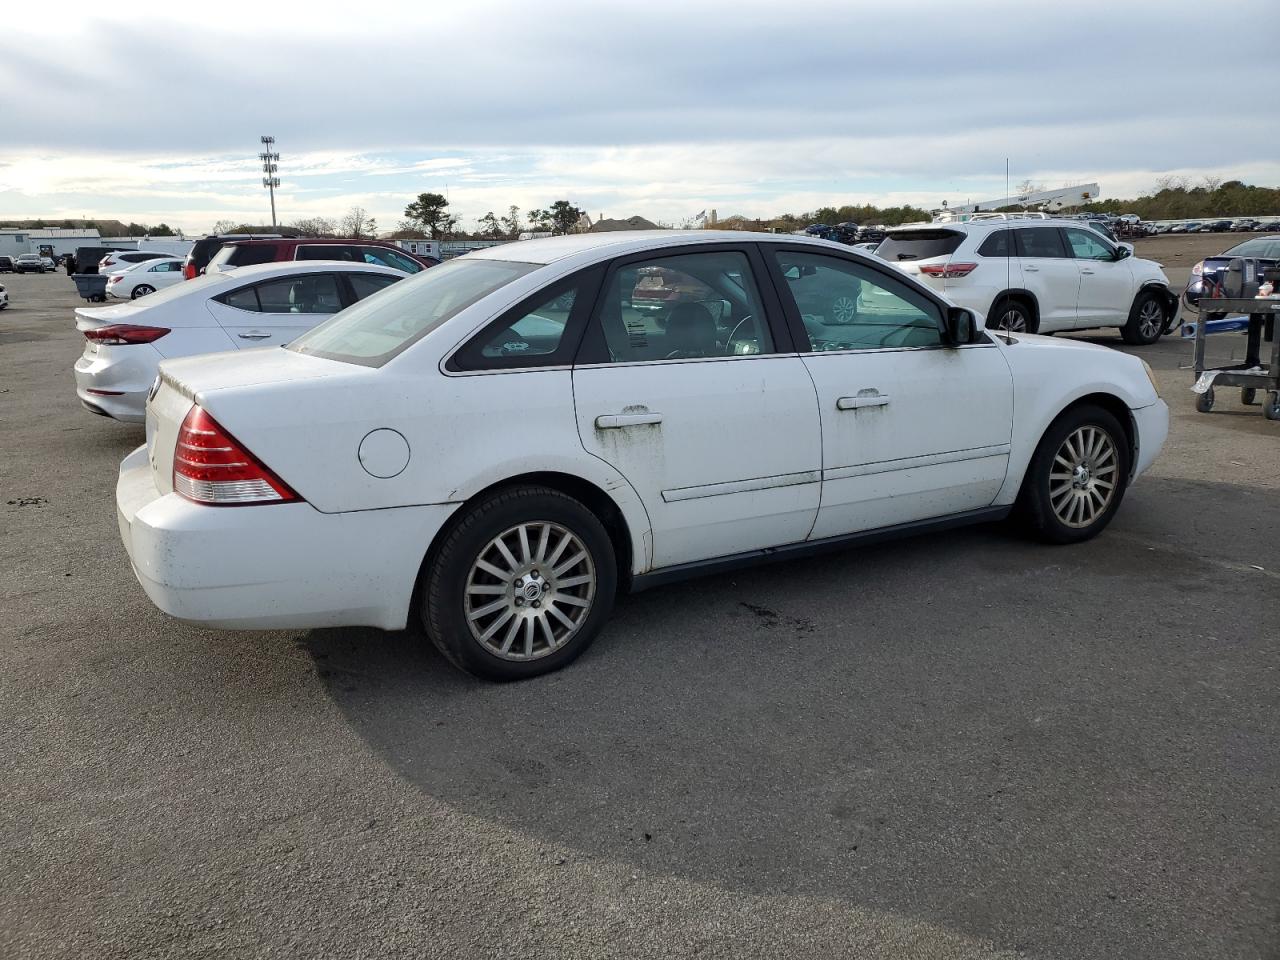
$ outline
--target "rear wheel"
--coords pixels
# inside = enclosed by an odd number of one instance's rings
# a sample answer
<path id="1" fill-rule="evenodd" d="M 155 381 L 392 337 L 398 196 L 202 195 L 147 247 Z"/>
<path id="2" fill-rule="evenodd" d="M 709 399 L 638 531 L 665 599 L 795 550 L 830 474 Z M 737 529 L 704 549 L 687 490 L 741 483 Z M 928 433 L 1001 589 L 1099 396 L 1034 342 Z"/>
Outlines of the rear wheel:
<path id="1" fill-rule="evenodd" d="M 455 522 L 427 571 L 422 617 L 427 634 L 450 662 L 473 675 L 494 680 L 513 680 L 555 671 L 576 659 L 593 641 L 610 615 L 617 583 L 617 566 L 612 544 L 600 520 L 580 502 L 551 488 L 529 486 L 500 492 L 469 507 Z"/>
<path id="2" fill-rule="evenodd" d="M 147 284 L 139 284 L 134 289 L 130 298 L 135 299 L 152 293 L 156 290 L 154 287 Z"/>
<path id="3" fill-rule="evenodd" d="M 1024 299 L 1016 297 L 1001 297 L 993 306 L 988 326 L 1011 333 L 1036 333 L 1038 329 L 1038 320 L 1029 304 Z"/>
<path id="4" fill-rule="evenodd" d="M 1133 345 L 1147 345 L 1155 342 L 1163 335 L 1166 319 L 1166 307 L 1160 298 L 1151 291 L 1142 291 L 1136 297 L 1127 322 L 1121 329 L 1122 338 L 1127 343 Z"/>
<path id="5" fill-rule="evenodd" d="M 1100 407 L 1086 405 L 1069 410 L 1059 417 L 1044 435 L 1028 468 L 1019 505 L 1032 530 L 1042 539 L 1056 543 L 1072 543 L 1090 539 L 1106 527 L 1121 502 L 1127 483 L 1130 466 L 1129 445 L 1122 427 L 1113 415 Z"/>

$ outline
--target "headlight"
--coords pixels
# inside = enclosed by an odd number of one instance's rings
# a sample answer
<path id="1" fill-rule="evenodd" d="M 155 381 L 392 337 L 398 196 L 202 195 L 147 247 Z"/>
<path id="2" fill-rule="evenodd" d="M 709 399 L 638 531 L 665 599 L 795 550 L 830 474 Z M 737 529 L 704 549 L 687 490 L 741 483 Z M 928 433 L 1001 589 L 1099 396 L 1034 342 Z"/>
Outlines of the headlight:
<path id="1" fill-rule="evenodd" d="M 1142 360 L 1142 365 L 1157 397 L 1160 396 L 1159 388 L 1154 375 L 1153 369 L 1147 361 Z"/>
<path id="2" fill-rule="evenodd" d="M 1193 266 L 1191 270 L 1191 276 L 1202 276 L 1203 270 L 1203 261 L 1200 261 Z"/>

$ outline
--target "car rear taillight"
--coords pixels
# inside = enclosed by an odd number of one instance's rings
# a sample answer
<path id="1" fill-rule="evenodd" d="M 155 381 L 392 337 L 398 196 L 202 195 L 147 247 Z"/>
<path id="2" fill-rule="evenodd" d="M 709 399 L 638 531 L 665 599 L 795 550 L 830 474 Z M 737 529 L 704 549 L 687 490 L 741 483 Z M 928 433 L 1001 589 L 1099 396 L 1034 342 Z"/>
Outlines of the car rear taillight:
<path id="1" fill-rule="evenodd" d="M 86 339 L 104 345 L 118 345 L 152 343 L 171 332 L 170 328 L 165 328 L 128 324 L 115 324 L 83 331 Z"/>
<path id="2" fill-rule="evenodd" d="M 237 441 L 197 404 L 191 408 L 178 431 L 173 466 L 173 489 L 187 499 L 200 504 L 233 506 L 301 501 L 299 495 Z"/>
<path id="3" fill-rule="evenodd" d="M 194 263 L 188 261 L 184 264 L 183 271 L 184 280 L 196 279 L 197 273 Z"/>
<path id="4" fill-rule="evenodd" d="M 970 262 L 964 263 L 951 262 L 944 265 L 940 264 L 920 265 L 919 269 L 921 273 L 927 276 L 943 279 L 953 279 L 967 277 L 979 264 Z"/>

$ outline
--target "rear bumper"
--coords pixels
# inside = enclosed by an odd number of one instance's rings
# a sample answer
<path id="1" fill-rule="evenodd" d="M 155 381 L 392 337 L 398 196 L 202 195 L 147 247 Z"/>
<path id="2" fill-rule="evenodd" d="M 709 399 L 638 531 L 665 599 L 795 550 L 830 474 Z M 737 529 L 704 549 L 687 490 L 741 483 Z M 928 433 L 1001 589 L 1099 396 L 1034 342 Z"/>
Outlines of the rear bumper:
<path id="1" fill-rule="evenodd" d="M 145 406 L 147 394 L 157 374 L 161 356 L 151 344 L 133 344 L 121 347 L 103 347 L 95 354 L 82 355 L 74 365 L 77 396 L 87 406 L 117 420 L 140 423 L 145 422 Z"/>
<path id="2" fill-rule="evenodd" d="M 186 621 L 230 629 L 314 628 L 336 626 L 371 626 L 389 630 L 405 628 L 420 564 L 432 539 L 455 509 L 454 505 L 419 506 L 324 515 L 306 503 L 214 508 L 157 491 L 145 445 L 132 452 L 121 464 L 117 487 L 117 515 L 120 535 L 138 581 L 154 604 L 167 614 Z"/>
<path id="3" fill-rule="evenodd" d="M 1161 451 L 1168 435 L 1169 427 L 1169 417 L 1168 408 L 1163 400 L 1157 400 L 1155 404 L 1130 411 L 1137 429 L 1137 449 L 1133 474 L 1135 479 L 1149 468 Z"/>

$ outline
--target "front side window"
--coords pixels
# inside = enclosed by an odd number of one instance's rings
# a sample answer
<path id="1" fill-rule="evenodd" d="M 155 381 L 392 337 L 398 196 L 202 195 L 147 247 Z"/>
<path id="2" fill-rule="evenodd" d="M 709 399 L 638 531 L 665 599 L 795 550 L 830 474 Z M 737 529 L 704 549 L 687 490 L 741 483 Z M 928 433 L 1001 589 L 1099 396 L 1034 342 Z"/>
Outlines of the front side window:
<path id="1" fill-rule="evenodd" d="M 313 314 L 327 314 L 336 313 L 343 308 L 336 279 L 332 274 L 309 274 L 266 281 L 257 285 L 256 289 L 261 312 L 268 313 Z"/>
<path id="2" fill-rule="evenodd" d="M 539 265 L 510 261 L 461 258 L 425 271 L 397 283 L 381 295 L 355 304 L 333 318 L 292 341 L 288 349 L 338 360 L 379 367 L 467 307 L 504 286 L 538 269 Z"/>
<path id="3" fill-rule="evenodd" d="M 591 321 L 602 335 L 606 350 L 602 360 L 617 363 L 678 359 L 698 359 L 772 353 L 774 345 L 747 255 L 736 250 L 664 257 L 623 265 L 614 271 Z"/>
<path id="4" fill-rule="evenodd" d="M 384 247 L 364 247 L 363 252 L 364 263 L 379 264 L 395 268 L 411 274 L 419 272 L 423 269 L 422 265 L 401 253 Z"/>
<path id="5" fill-rule="evenodd" d="M 1114 250 L 1092 231 L 1066 227 L 1065 231 L 1073 256 L 1078 259 L 1109 261 L 1115 259 Z"/>
<path id="6" fill-rule="evenodd" d="M 1065 258 L 1069 256 L 1063 243 L 1059 230 L 1054 227 L 1045 227 L 1041 228 L 1023 228 L 1015 231 L 1020 256 L 1024 258 Z"/>
<path id="7" fill-rule="evenodd" d="M 861 264 L 833 257 L 805 252 L 775 251 L 774 256 L 805 329 L 811 351 L 821 351 L 942 346 L 941 309 L 924 294 Z"/>

